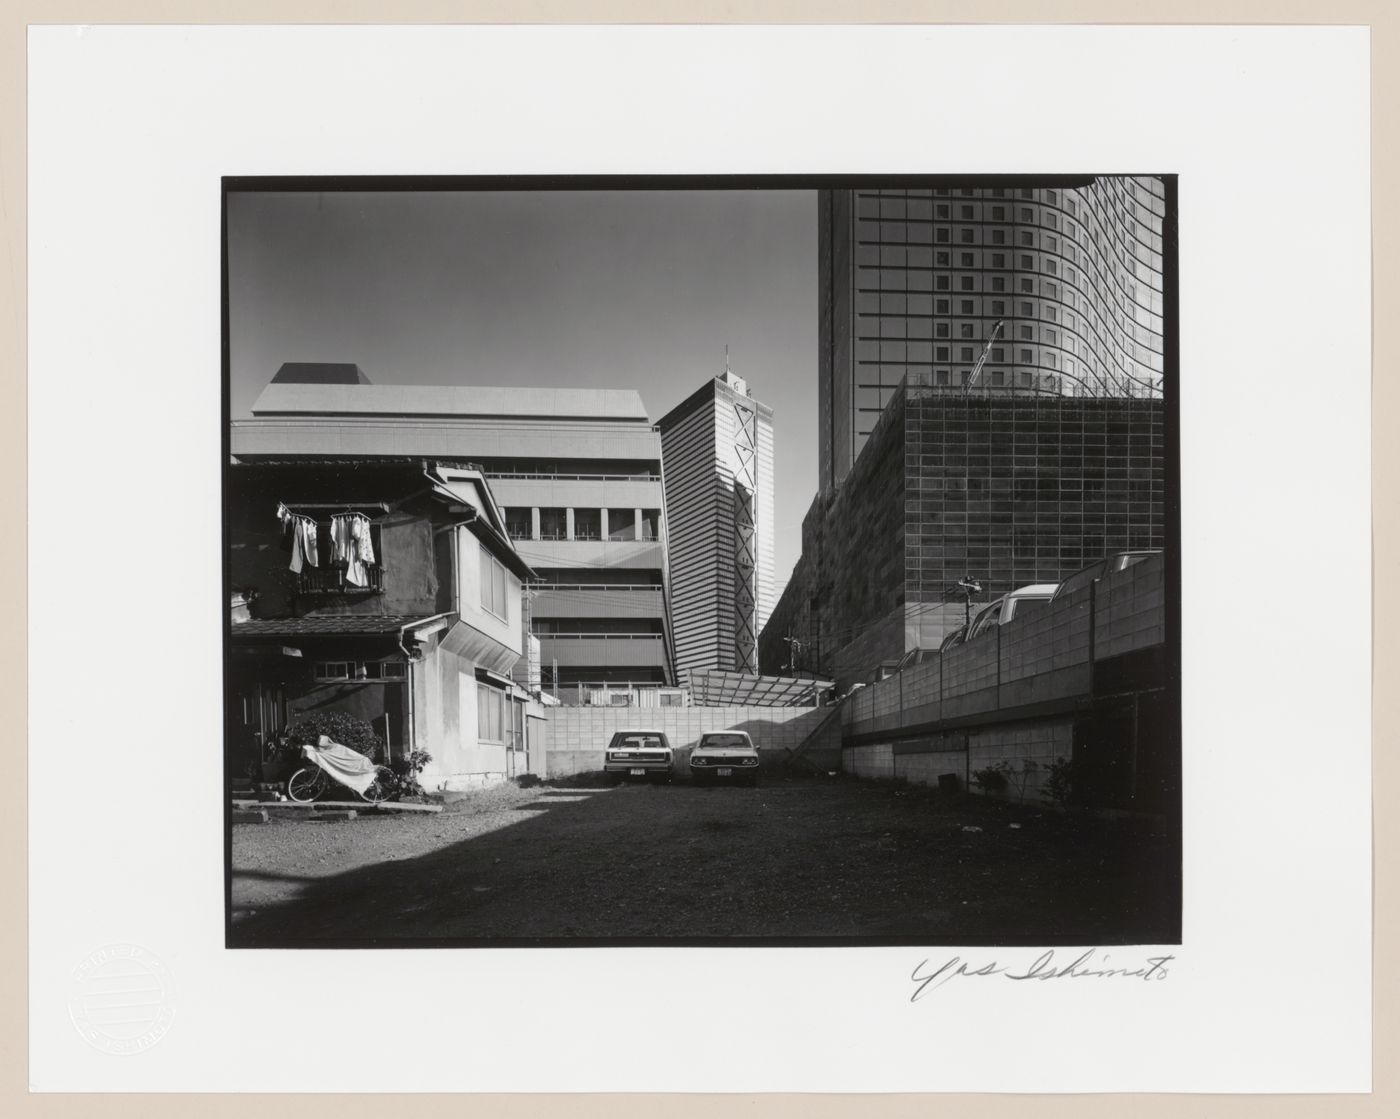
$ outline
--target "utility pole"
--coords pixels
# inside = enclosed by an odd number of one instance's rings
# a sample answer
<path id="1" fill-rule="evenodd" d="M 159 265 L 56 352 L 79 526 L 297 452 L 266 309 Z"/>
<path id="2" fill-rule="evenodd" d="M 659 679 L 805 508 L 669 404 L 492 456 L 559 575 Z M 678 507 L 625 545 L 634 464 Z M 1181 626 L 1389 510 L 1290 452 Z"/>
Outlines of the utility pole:
<path id="1" fill-rule="evenodd" d="M 969 575 L 958 581 L 957 587 L 963 591 L 965 598 L 965 625 L 970 628 L 971 618 L 971 603 L 973 594 L 981 594 L 982 587 L 979 581 Z"/>

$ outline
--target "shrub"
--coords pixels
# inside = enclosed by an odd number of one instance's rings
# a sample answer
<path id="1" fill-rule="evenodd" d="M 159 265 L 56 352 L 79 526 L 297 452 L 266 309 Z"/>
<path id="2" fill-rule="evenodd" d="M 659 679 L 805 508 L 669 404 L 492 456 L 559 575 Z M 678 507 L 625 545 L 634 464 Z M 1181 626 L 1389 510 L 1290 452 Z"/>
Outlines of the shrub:
<path id="1" fill-rule="evenodd" d="M 292 741 L 298 744 L 316 744 L 321 734 L 364 755 L 373 758 L 384 751 L 384 745 L 369 723 L 346 712 L 338 710 L 329 710 L 299 717 L 286 728 Z"/>
<path id="2" fill-rule="evenodd" d="M 532 773 L 526 773 L 515 776 L 515 781 L 520 788 L 530 788 L 542 784 L 542 779 L 539 775 Z"/>
<path id="3" fill-rule="evenodd" d="M 1067 806 L 1073 797 L 1074 789 L 1074 767 L 1072 762 L 1062 758 L 1056 758 L 1054 762 L 1046 766 L 1048 776 L 1041 790 L 1041 795 L 1061 807 Z"/>
<path id="4" fill-rule="evenodd" d="M 999 792 L 1007 790 L 1014 783 L 1014 791 L 1017 801 L 1024 798 L 1025 788 L 1030 778 L 1039 768 L 1037 763 L 1031 759 L 1025 759 L 1019 768 L 1006 760 L 1002 760 L 982 770 L 972 772 L 972 782 L 985 792 Z"/>
<path id="5" fill-rule="evenodd" d="M 394 775 L 393 787 L 390 792 L 390 799 L 398 800 L 407 797 L 421 797 L 425 793 L 418 779 L 422 771 L 432 759 L 428 751 L 414 750 L 405 757 L 395 758 L 390 767 Z"/>

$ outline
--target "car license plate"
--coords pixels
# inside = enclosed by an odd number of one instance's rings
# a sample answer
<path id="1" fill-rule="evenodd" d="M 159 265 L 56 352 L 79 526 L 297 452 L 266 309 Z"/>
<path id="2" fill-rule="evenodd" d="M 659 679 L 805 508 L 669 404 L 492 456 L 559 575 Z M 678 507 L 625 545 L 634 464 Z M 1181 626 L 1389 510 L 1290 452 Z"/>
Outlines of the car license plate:
<path id="1" fill-rule="evenodd" d="M 629 771 L 631 776 L 644 776 L 647 771 L 643 768 L 633 768 Z"/>
<path id="2" fill-rule="evenodd" d="M 733 769 L 728 767 L 722 767 L 717 770 L 717 775 L 723 777 L 733 776 Z"/>

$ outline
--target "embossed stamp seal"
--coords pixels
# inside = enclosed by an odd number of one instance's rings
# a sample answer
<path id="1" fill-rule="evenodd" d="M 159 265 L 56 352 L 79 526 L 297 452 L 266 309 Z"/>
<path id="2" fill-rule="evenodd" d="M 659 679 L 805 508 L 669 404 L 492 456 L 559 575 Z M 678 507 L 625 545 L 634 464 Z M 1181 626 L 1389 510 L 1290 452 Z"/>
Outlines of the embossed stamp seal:
<path id="1" fill-rule="evenodd" d="M 175 1015 L 172 978 L 164 964 L 146 949 L 132 944 L 105 945 L 83 959 L 70 973 L 68 1005 L 70 1016 L 80 1035 L 98 1050 L 116 1055 L 130 1055 L 143 1052 L 159 1042 L 169 1030 Z"/>

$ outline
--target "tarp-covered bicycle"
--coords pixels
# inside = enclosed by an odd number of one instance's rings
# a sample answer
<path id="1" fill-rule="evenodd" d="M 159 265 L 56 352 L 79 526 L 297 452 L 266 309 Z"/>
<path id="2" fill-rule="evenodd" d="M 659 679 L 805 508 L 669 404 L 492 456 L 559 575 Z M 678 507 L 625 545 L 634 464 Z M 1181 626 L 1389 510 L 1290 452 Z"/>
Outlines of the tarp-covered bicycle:
<path id="1" fill-rule="evenodd" d="M 335 782 L 349 788 L 371 804 L 387 799 L 393 789 L 394 773 L 385 766 L 377 765 L 365 756 L 342 744 L 332 741 L 327 735 L 320 735 L 316 744 L 303 744 L 300 751 L 307 763 L 291 774 L 286 783 L 287 796 L 293 801 L 306 804 L 320 796 Z"/>

